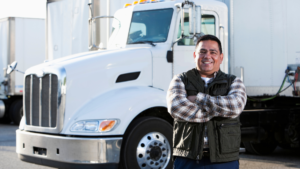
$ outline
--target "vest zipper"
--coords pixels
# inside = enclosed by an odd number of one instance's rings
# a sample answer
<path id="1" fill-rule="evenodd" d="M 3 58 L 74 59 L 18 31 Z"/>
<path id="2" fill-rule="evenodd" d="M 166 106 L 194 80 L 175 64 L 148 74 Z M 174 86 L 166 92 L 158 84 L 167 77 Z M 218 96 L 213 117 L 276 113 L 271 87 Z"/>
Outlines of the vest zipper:
<path id="1" fill-rule="evenodd" d="M 240 124 L 237 122 L 235 123 L 224 123 L 219 125 L 219 129 L 223 128 L 221 127 L 232 126 Z"/>
<path id="2" fill-rule="evenodd" d="M 204 89 L 206 95 L 207 93 L 208 95 L 209 89 L 213 84 L 217 84 L 219 82 L 223 81 L 223 79 L 221 80 L 219 80 L 211 82 L 209 85 L 208 84 L 205 90 Z M 200 158 L 200 150 L 201 152 L 200 148 L 201 148 L 200 144 L 199 144 L 198 149 L 198 151 L 197 155 L 198 153 L 196 160 L 197 160 L 196 163 L 199 164 Z M 205 136 L 205 131 L 204 132 L 203 137 L 202 139 L 205 139 L 204 138 Z M 202 145 L 204 144 L 204 141 L 205 140 L 202 140 Z M 205 126 L 207 124 L 204 124 L 204 130 L 205 130 Z M 200 142 L 201 137 L 200 136 L 199 142 Z M 208 132 L 208 127 L 207 129 L 207 134 Z M 204 82 L 202 79 L 201 80 Z M 201 146 L 203 147 L 205 146 L 203 146 Z"/>
<path id="3" fill-rule="evenodd" d="M 198 165 L 199 163 L 200 157 L 201 145 L 199 144 L 198 148 L 198 152 L 197 155 L 198 153 L 196 160 L 198 161 L 196 161 Z M 202 139 L 202 147 L 204 147 L 204 143 L 205 131 L 206 123 L 203 124 L 204 126 L 203 138 L 200 137 L 199 141 L 200 143 L 200 139 Z M 208 94 L 208 88 L 209 90 L 208 86 L 205 90 L 205 94 Z M 207 134 L 208 132 L 208 127 L 207 129 Z M 201 80 L 203 81 L 202 78 Z"/>
<path id="4" fill-rule="evenodd" d="M 199 144 L 198 148 L 198 152 L 197 155 L 198 153 L 196 160 L 197 160 L 196 163 L 199 164 L 200 156 L 200 150 L 201 152 L 200 148 L 201 150 L 201 145 Z M 202 145 L 204 144 L 204 140 L 202 140 Z M 203 133 L 203 137 L 204 135 L 205 130 Z M 200 137 L 199 142 L 200 142 L 201 137 L 199 136 Z M 205 137 L 201 138 L 204 139 L 204 138 Z M 202 146 L 202 147 L 203 147 L 204 146 Z"/>

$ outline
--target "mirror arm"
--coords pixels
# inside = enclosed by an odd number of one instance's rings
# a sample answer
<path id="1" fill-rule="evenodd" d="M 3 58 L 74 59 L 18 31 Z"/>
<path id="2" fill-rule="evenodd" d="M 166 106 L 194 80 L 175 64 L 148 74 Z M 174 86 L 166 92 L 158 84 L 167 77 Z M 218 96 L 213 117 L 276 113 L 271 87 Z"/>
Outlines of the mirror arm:
<path id="1" fill-rule="evenodd" d="M 184 36 L 184 10 L 183 6 L 184 8 L 183 4 L 181 7 L 180 5 L 181 13 L 181 38 L 185 37 Z"/>
<path id="2" fill-rule="evenodd" d="M 172 43 L 171 50 L 172 52 L 173 50 L 173 48 L 176 43 L 182 39 L 184 39 L 188 36 L 184 36 L 184 35 Z"/>
<path id="3" fill-rule="evenodd" d="M 105 18 L 109 19 L 110 18 L 114 18 L 114 16 L 95 16 L 97 17 L 93 17 L 89 19 L 89 23 L 92 24 L 91 27 L 92 30 L 91 30 L 92 46 L 89 47 L 89 49 L 101 49 L 97 46 L 96 46 L 95 42 L 96 40 L 95 38 L 97 37 L 94 36 L 95 32 L 95 20 L 97 19 L 101 19 Z"/>
<path id="4" fill-rule="evenodd" d="M 17 69 L 14 70 L 20 73 L 25 74 L 25 72 L 17 70 Z"/>
<path id="5" fill-rule="evenodd" d="M 94 20 L 96 19 L 107 18 L 114 18 L 114 16 L 98 16 L 96 17 L 90 18 Z"/>
<path id="6" fill-rule="evenodd" d="M 89 46 L 89 50 L 96 49 L 100 49 L 97 45 L 96 47 L 95 41 L 96 43 L 96 39 L 94 38 L 97 38 L 93 35 L 95 35 L 95 20 L 98 19 L 105 18 L 109 19 L 110 18 L 114 18 L 114 16 L 98 16 L 94 17 L 93 14 L 92 7 L 92 3 L 88 3 L 89 8 L 91 16 L 91 18 L 89 18 L 89 24 L 91 27 L 90 29 L 91 33 L 90 38 L 91 36 L 91 46 Z"/>
<path id="7" fill-rule="evenodd" d="M 194 16 L 193 14 L 194 25 L 193 23 L 194 29 L 194 37 L 196 34 L 196 15 L 197 15 L 196 11 L 196 7 L 195 6 L 197 5 L 193 4 L 193 12 Z M 200 22 L 201 22 L 201 21 L 200 20 Z"/>

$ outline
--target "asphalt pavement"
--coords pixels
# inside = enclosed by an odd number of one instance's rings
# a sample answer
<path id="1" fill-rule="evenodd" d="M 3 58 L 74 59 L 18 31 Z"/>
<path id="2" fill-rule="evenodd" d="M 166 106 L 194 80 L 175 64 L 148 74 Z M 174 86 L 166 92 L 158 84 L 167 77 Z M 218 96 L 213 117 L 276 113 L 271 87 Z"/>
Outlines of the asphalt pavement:
<path id="1" fill-rule="evenodd" d="M 286 150 L 282 149 L 278 147 L 275 152 L 270 155 L 266 156 L 259 156 L 243 153 L 240 154 L 240 169 L 300 169 L 300 151 Z M 18 159 L 16 152 L 16 136 L 15 132 L 18 128 L 18 126 L 11 124 L 0 124 L 0 169 L 52 169 L 54 168 L 46 167 L 30 163 L 24 162 Z"/>

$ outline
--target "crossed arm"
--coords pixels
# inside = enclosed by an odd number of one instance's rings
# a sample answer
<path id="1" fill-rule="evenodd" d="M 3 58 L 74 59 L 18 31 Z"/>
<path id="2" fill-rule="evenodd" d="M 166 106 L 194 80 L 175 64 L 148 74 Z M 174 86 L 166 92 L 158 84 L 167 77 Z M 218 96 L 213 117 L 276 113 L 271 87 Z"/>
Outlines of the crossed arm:
<path id="1" fill-rule="evenodd" d="M 179 76 L 174 76 L 170 84 L 167 94 L 167 101 L 168 111 L 174 119 L 184 120 L 190 122 L 200 122 L 198 123 L 206 122 L 215 117 L 221 117 L 234 118 L 240 115 L 244 108 L 246 103 L 247 97 L 244 84 L 239 78 L 236 78 L 230 86 L 230 90 L 227 96 L 211 96 L 207 94 L 202 93 L 198 93 L 197 96 L 189 96 L 187 99 L 187 95 L 184 84 Z"/>

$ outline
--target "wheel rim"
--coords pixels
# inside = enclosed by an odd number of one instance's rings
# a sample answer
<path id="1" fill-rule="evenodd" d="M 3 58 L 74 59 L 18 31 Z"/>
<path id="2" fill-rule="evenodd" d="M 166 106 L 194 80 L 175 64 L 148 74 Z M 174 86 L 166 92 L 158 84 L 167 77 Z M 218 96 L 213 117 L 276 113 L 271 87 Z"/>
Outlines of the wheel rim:
<path id="1" fill-rule="evenodd" d="M 166 168 L 170 160 L 171 156 L 170 144 L 169 143 L 166 137 L 162 134 L 158 132 L 151 132 L 142 137 L 137 147 L 136 158 L 140 168 L 145 169 L 151 168 L 154 169 L 161 169 Z"/>

